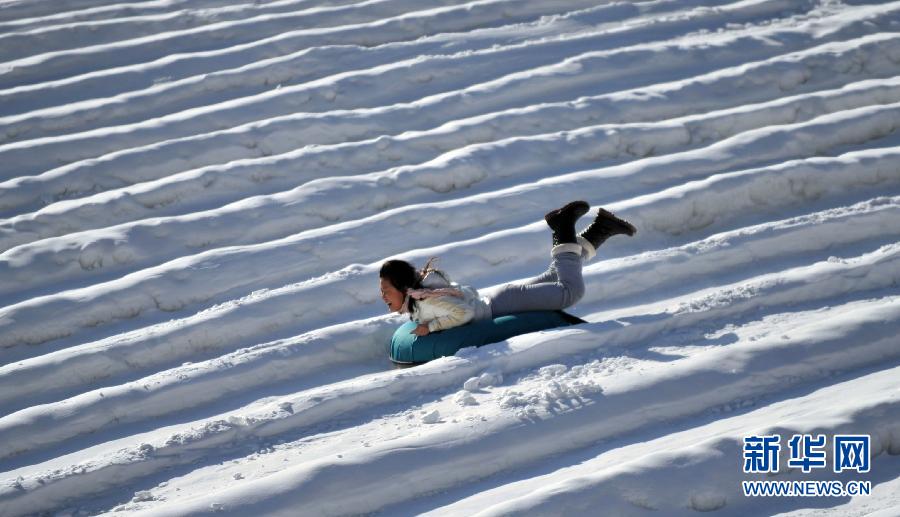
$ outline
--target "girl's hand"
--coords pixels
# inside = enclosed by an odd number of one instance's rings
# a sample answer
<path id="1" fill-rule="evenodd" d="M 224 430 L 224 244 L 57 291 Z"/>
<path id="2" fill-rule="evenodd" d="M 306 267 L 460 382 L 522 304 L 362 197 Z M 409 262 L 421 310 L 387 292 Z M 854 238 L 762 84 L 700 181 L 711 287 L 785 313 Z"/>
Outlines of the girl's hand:
<path id="1" fill-rule="evenodd" d="M 418 336 L 424 336 L 429 334 L 430 332 L 427 324 L 419 324 L 412 332 L 411 330 L 411 334 L 414 334 Z"/>

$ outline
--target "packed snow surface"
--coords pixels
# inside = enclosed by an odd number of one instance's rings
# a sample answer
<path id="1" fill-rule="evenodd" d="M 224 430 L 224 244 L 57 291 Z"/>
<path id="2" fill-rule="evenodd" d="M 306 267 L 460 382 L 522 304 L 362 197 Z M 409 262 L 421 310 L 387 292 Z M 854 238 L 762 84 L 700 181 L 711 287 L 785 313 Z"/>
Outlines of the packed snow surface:
<path id="1" fill-rule="evenodd" d="M 900 515 L 900 2 L 865 0 L 567 0 L 123 0 L 0 0 L 0 515 L 485 515 Z M 548 266 L 551 239 L 542 214 L 578 198 L 614 211 L 640 229 L 635 237 L 613 236 L 583 268 L 587 295 L 569 310 L 589 323 L 528 334 L 407 369 L 392 368 L 387 342 L 404 317 L 387 312 L 378 288 L 378 268 L 389 257 L 422 264 L 434 255 L 451 277 L 489 294 L 497 285 L 534 276 Z M 742 472 L 743 439 L 753 434 L 871 434 L 871 471 L 853 478 L 873 482 L 870 496 L 764 498 L 743 496 L 742 480 L 850 480 L 843 474 L 785 469 L 769 476 Z"/>

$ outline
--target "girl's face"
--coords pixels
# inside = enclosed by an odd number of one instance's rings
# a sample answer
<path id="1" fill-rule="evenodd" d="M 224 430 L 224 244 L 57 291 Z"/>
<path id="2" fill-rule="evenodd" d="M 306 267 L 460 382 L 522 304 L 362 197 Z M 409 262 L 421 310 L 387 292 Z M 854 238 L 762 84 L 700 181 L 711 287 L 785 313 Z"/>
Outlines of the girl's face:
<path id="1" fill-rule="evenodd" d="M 391 312 L 396 312 L 400 311 L 403 302 L 405 298 L 405 293 L 402 292 L 394 287 L 388 279 L 384 278 L 380 278 L 380 286 L 382 298 L 389 308 Z"/>

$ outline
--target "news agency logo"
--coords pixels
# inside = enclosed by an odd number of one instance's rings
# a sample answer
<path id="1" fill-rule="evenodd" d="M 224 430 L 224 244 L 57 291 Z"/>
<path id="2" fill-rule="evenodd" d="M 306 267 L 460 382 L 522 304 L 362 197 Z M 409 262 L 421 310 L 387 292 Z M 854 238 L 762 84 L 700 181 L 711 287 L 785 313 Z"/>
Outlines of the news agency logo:
<path id="1" fill-rule="evenodd" d="M 792 481 L 742 481 L 745 496 L 829 496 L 868 495 L 871 490 L 871 481 L 850 481 L 845 484 L 839 481 L 820 483 Z M 831 450 L 832 470 L 835 474 L 850 470 L 859 473 L 866 473 L 870 471 L 870 435 L 842 435 L 833 436 Z M 748 473 L 779 473 L 780 452 L 783 448 L 780 434 L 747 436 L 743 440 L 743 472 Z M 788 454 L 787 467 L 799 469 L 804 473 L 809 473 L 816 469 L 824 469 L 828 467 L 826 451 L 826 435 L 793 434 L 786 443 Z"/>
<path id="2" fill-rule="evenodd" d="M 870 435 L 834 435 L 832 443 L 833 472 L 838 473 L 849 469 L 864 474 L 870 471 Z M 781 449 L 781 435 L 755 435 L 744 438 L 743 452 L 744 462 L 743 469 L 745 473 L 775 473 L 779 471 L 779 453 Z M 826 456 L 826 435 L 794 434 L 788 442 L 789 456 L 787 466 L 791 468 L 799 468 L 806 474 L 814 469 L 827 467 Z"/>

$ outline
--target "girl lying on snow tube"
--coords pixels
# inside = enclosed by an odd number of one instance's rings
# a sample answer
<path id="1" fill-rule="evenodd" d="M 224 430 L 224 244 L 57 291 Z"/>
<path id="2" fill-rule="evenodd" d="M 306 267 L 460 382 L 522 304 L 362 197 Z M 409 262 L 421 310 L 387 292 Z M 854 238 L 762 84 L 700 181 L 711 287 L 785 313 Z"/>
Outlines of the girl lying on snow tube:
<path id="1" fill-rule="evenodd" d="M 540 275 L 526 280 L 503 285 L 490 297 L 481 297 L 473 287 L 452 282 L 445 273 L 432 267 L 433 257 L 420 272 L 410 263 L 400 260 L 387 260 L 380 269 L 380 285 L 382 298 L 392 312 L 409 313 L 411 321 L 396 330 L 391 345 L 391 361 L 400 366 L 420 364 L 436 358 L 456 353 L 460 348 L 502 341 L 516 335 L 585 321 L 561 311 L 583 298 L 582 262 L 594 258 L 598 247 L 611 236 L 621 234 L 632 236 L 637 232 L 633 225 L 600 208 L 594 222 L 577 236 L 574 223 L 590 209 L 586 201 L 574 201 L 545 215 L 545 220 L 553 232 L 552 259 L 548 269 Z"/>

